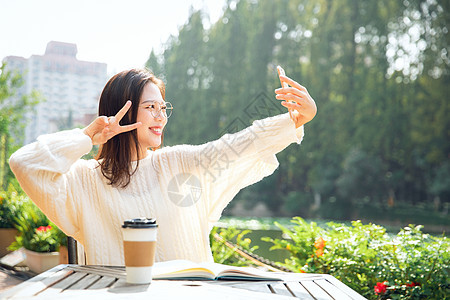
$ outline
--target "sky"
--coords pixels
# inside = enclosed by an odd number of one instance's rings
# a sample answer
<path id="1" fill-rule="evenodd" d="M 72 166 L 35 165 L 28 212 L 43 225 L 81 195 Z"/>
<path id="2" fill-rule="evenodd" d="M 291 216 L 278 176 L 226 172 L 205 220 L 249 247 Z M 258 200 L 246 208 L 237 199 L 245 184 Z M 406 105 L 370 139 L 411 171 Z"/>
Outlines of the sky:
<path id="1" fill-rule="evenodd" d="M 202 9 L 209 15 L 209 19 L 205 20 L 206 26 L 217 21 L 223 11 L 225 0 L 72 0 L 0 0 L 0 60 L 7 56 L 12 55 L 28 58 L 32 55 L 43 55 L 48 41 L 57 41 L 76 44 L 78 51 L 77 57 L 79 60 L 100 62 L 108 64 L 108 74 L 112 75 L 125 69 L 144 66 L 152 49 L 159 53 L 170 35 L 176 35 L 180 26 L 184 25 L 187 21 L 191 7 L 195 9 Z"/>

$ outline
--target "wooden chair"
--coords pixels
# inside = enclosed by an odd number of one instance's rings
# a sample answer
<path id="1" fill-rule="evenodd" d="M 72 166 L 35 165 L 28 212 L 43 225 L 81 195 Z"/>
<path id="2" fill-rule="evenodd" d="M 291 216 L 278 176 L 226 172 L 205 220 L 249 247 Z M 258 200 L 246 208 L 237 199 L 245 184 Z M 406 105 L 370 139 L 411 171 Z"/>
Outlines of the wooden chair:
<path id="1" fill-rule="evenodd" d="M 86 264 L 86 259 L 85 255 L 84 248 L 82 245 L 77 242 L 77 240 L 70 236 L 67 237 L 68 258 L 68 263 L 71 264 L 77 264 L 82 265 Z"/>
<path id="2" fill-rule="evenodd" d="M 68 236 L 67 239 L 68 257 L 68 263 L 71 264 L 78 264 L 77 242 L 73 237 Z"/>

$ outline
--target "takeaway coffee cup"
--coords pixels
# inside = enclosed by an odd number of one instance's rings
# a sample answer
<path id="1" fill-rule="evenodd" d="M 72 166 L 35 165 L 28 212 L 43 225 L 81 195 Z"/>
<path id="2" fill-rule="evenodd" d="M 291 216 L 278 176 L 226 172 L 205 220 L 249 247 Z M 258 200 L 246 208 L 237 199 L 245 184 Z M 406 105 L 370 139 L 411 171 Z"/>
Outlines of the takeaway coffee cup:
<path id="1" fill-rule="evenodd" d="M 157 234 L 157 227 L 156 220 L 152 218 L 138 218 L 125 220 L 122 226 L 125 264 L 126 268 L 126 279 L 128 283 L 143 284 L 151 282 L 152 276 L 152 268 L 155 258 L 155 254 Z"/>

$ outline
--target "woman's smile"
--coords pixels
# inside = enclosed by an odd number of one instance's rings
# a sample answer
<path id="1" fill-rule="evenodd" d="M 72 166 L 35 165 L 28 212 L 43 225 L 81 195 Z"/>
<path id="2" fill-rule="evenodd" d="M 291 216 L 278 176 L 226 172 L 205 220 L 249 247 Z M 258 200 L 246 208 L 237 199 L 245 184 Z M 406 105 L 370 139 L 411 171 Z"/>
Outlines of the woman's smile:
<path id="1" fill-rule="evenodd" d="M 151 127 L 149 128 L 152 133 L 156 135 L 161 136 L 162 134 L 163 127 L 159 126 L 154 126 L 156 127 Z"/>

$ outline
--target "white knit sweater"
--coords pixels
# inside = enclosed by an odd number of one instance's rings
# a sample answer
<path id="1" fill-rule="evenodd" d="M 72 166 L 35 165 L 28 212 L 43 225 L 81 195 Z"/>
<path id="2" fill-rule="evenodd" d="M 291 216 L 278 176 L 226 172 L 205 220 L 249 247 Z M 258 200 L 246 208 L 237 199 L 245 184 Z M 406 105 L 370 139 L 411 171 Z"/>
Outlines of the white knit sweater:
<path id="1" fill-rule="evenodd" d="M 181 145 L 148 152 L 148 156 L 140 161 L 138 171 L 132 176 L 130 184 L 125 188 L 112 187 L 102 175 L 97 160 L 84 160 L 80 158 L 92 149 L 92 140 L 79 129 L 70 130 L 41 136 L 34 143 L 24 146 L 10 157 L 10 166 L 24 190 L 42 211 L 61 229 L 84 245 L 88 264 L 111 265 L 124 265 L 121 225 L 125 219 L 140 217 L 155 217 L 159 223 L 156 261 L 187 259 L 199 262 L 213 260 L 209 245 L 209 233 L 215 222 L 219 219 L 224 208 L 242 188 L 252 184 L 273 173 L 279 164 L 275 155 L 293 142 L 300 143 L 303 137 L 303 127 L 296 129 L 288 113 L 254 122 L 252 126 L 235 134 L 227 134 L 218 140 L 197 146 Z"/>

